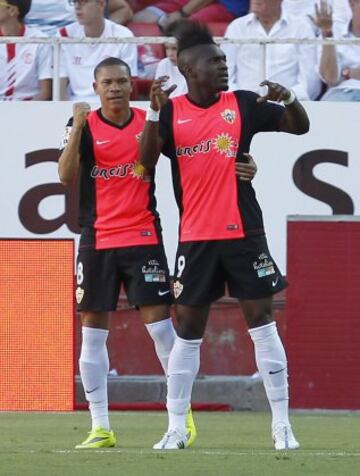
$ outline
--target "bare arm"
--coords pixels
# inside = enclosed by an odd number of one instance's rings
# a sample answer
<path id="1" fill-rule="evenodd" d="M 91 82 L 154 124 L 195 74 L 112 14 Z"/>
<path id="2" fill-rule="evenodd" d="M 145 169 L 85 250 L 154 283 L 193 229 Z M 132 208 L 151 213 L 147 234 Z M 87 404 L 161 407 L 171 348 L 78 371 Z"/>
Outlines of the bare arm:
<path id="1" fill-rule="evenodd" d="M 258 98 L 258 102 L 262 102 L 268 100 L 276 102 L 284 102 L 285 107 L 285 111 L 280 122 L 279 129 L 281 131 L 299 135 L 307 133 L 309 131 L 310 123 L 307 113 L 299 101 L 293 95 L 293 101 L 289 104 L 285 105 L 287 101 L 289 101 L 293 93 L 281 85 L 266 80 L 261 83 L 260 86 L 268 86 L 268 91 L 267 95 Z"/>
<path id="2" fill-rule="evenodd" d="M 319 71 L 321 76 L 328 86 L 334 86 L 338 84 L 340 80 L 340 74 L 336 50 L 336 46 L 332 44 L 327 44 L 322 46 L 322 50 L 321 55 Z M 331 7 L 326 0 L 321 0 L 320 5 L 315 4 L 315 16 L 310 16 L 310 18 L 313 23 L 321 32 L 323 38 L 331 38 L 333 35 L 333 26 L 332 11 Z"/>
<path id="3" fill-rule="evenodd" d="M 39 81 L 40 89 L 40 90 L 39 94 L 38 94 L 31 99 L 34 101 L 46 101 L 51 100 L 52 96 L 52 80 L 50 79 L 44 79 Z"/>
<path id="4" fill-rule="evenodd" d="M 79 150 L 83 129 L 85 125 L 87 116 L 90 111 L 90 106 L 86 103 L 78 103 L 73 105 L 73 124 L 68 142 L 65 147 L 59 159 L 58 168 L 59 179 L 63 185 L 67 186 L 72 184 L 76 178 L 79 170 L 80 158 Z"/>
<path id="5" fill-rule="evenodd" d="M 140 148 L 140 162 L 148 171 L 155 167 L 164 144 L 163 140 L 159 134 L 159 119 L 153 118 L 156 120 L 146 120 L 145 125 L 141 139 Z M 161 76 L 154 81 L 151 87 L 150 94 L 150 109 L 160 113 L 160 109 L 167 103 L 170 94 L 177 87 L 173 84 L 166 92 L 162 88 L 163 86 L 169 78 L 166 76 Z"/>
<path id="6" fill-rule="evenodd" d="M 126 0 L 109 0 L 108 6 L 109 12 L 109 19 L 119 24 L 125 24 L 131 21 L 133 16 L 133 12 L 130 6 Z"/>

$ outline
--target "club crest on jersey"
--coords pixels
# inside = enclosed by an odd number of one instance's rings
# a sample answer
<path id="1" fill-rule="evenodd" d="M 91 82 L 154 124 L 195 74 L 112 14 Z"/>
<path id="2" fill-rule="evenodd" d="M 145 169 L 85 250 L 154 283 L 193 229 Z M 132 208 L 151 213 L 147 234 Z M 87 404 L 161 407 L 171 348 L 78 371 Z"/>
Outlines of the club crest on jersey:
<path id="1" fill-rule="evenodd" d="M 75 293 L 76 297 L 76 300 L 79 305 L 82 301 L 84 296 L 84 289 L 79 286 L 78 286 Z"/>
<path id="2" fill-rule="evenodd" d="M 236 117 L 236 112 L 232 110 L 228 109 L 226 109 L 221 113 L 221 117 L 228 123 L 232 125 L 233 124 L 234 124 Z"/>
<path id="3" fill-rule="evenodd" d="M 175 281 L 173 287 L 174 291 L 174 295 L 176 299 L 180 296 L 183 290 L 183 283 L 182 285 L 179 281 Z"/>

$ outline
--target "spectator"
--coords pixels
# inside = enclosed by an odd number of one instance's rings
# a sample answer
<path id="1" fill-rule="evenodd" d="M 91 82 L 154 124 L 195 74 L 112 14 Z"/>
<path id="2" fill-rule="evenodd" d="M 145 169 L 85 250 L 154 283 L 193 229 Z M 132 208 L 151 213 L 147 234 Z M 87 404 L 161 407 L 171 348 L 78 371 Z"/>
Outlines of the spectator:
<path id="1" fill-rule="evenodd" d="M 286 14 L 295 16 L 298 18 L 302 17 L 308 19 L 309 15 L 313 16 L 315 9 L 315 5 L 319 4 L 320 0 L 283 0 L 283 9 Z M 347 0 L 332 0 L 328 3 L 331 3 L 333 11 L 334 21 L 349 21 L 351 16 L 351 11 L 349 6 Z"/>
<path id="2" fill-rule="evenodd" d="M 51 99 L 51 81 L 52 75 L 50 47 L 48 45 L 34 44 L 14 44 L 0 44 L 0 100 L 47 100 Z M 0 36 L 8 36 L 39 37 L 44 36 L 39 30 L 25 26 L 24 23 L 24 18 L 30 9 L 31 5 L 31 0 L 1 0 L 0 5 Z"/>
<path id="3" fill-rule="evenodd" d="M 238 16 L 246 14 L 249 8 L 249 0 L 159 0 L 152 5 L 136 13 L 133 20 L 136 22 L 157 23 L 164 30 L 172 23 L 183 18 L 188 18 L 199 21 L 203 23 L 216 22 L 229 22 Z"/>
<path id="4" fill-rule="evenodd" d="M 337 45 L 327 44 L 322 47 L 319 70 L 324 82 L 330 87 L 320 100 L 335 101 L 360 101 L 360 62 L 359 45 Z M 324 0 L 317 9 L 313 20 L 315 24 L 320 30 L 323 37 L 328 38 L 334 37 L 338 39 L 347 38 L 360 38 L 360 0 L 348 0 L 352 15 L 351 19 L 348 23 L 340 22 L 333 22 L 331 8 Z"/>
<path id="5" fill-rule="evenodd" d="M 166 57 L 159 62 L 155 74 L 155 79 L 156 79 L 162 76 L 168 76 L 168 80 L 164 87 L 165 90 L 169 89 L 174 83 L 177 86 L 175 90 L 170 93 L 169 97 L 172 98 L 187 93 L 188 90 L 186 82 L 184 77 L 179 70 L 177 64 L 177 42 L 176 38 L 177 34 L 177 25 L 181 26 L 181 21 L 172 24 L 166 31 L 166 35 L 170 37 L 175 37 L 164 44 Z"/>
<path id="6" fill-rule="evenodd" d="M 264 79 L 282 84 L 287 88 L 291 88 L 300 100 L 316 99 L 320 91 L 321 82 L 316 70 L 317 54 L 316 45 L 283 44 L 269 45 L 266 50 L 266 70 L 261 72 L 260 61 L 260 45 L 247 44 L 243 45 L 228 44 L 223 46 L 227 59 L 230 81 L 230 89 L 243 89 L 261 93 L 259 85 Z M 308 21 L 297 19 L 293 19 L 282 12 L 282 0 L 251 0 L 250 14 L 235 20 L 229 25 L 225 33 L 226 38 L 263 38 L 270 39 L 315 37 L 313 30 Z"/>
<path id="7" fill-rule="evenodd" d="M 107 44 L 76 44 L 62 45 L 61 52 L 60 82 L 61 86 L 61 91 L 60 95 L 62 100 L 69 99 L 73 101 L 98 101 L 97 96 L 91 86 L 94 67 L 102 60 L 108 57 L 118 57 L 129 64 L 132 76 L 137 76 L 137 49 L 135 44 Z M 109 37 L 133 37 L 133 33 L 126 27 L 115 23 L 104 18 L 104 11 L 107 0 L 76 0 L 75 5 L 75 13 L 78 21 L 59 30 L 59 34 L 64 37 L 89 37 L 95 38 L 100 37 L 104 38 Z"/>
<path id="8" fill-rule="evenodd" d="M 31 9 L 26 18 L 26 23 L 31 26 L 35 26 L 49 36 L 55 36 L 58 30 L 58 29 L 76 21 L 73 5 L 71 0 L 33 0 Z M 108 0 L 108 3 L 106 11 L 106 16 L 113 21 L 120 24 L 125 24 L 131 20 L 133 15 L 132 9 L 128 4 L 126 0 Z"/>

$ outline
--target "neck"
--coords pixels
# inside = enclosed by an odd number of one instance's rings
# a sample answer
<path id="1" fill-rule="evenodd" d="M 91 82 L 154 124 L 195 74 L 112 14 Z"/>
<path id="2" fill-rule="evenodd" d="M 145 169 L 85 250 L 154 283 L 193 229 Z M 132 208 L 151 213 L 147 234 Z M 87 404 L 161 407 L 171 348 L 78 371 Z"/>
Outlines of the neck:
<path id="1" fill-rule="evenodd" d="M 189 88 L 188 97 L 192 102 L 202 107 L 206 107 L 209 106 L 215 102 L 218 98 L 220 93 L 216 93 L 208 91 L 206 91 L 202 88 L 196 88 L 192 87 L 189 83 L 188 88 Z"/>
<path id="2" fill-rule="evenodd" d="M 351 30 L 354 35 L 358 37 L 360 37 L 360 16 L 358 17 L 353 17 L 352 19 L 351 26 Z"/>
<path id="3" fill-rule="evenodd" d="M 3 36 L 19 36 L 21 31 L 22 31 L 23 25 L 23 24 L 16 19 L 14 18 L 15 19 L 10 19 L 7 23 L 1 26 L 0 25 L 0 30 Z"/>
<path id="4" fill-rule="evenodd" d="M 280 19 L 281 15 L 281 8 L 279 8 L 276 12 L 272 12 L 267 15 L 257 16 L 257 18 L 261 25 L 262 25 L 266 32 L 269 32 L 275 23 Z"/>
<path id="5" fill-rule="evenodd" d="M 84 25 L 84 30 L 86 38 L 87 37 L 91 37 L 95 38 L 100 37 L 104 30 L 105 26 L 105 21 L 103 17 L 102 18 L 96 19 L 93 23 L 86 25 Z"/>
<path id="6" fill-rule="evenodd" d="M 130 104 L 125 107 L 120 109 L 111 109 L 104 107 L 101 108 L 102 115 L 108 120 L 113 123 L 119 126 L 121 126 L 125 124 L 129 119 L 131 115 L 131 113 Z"/>

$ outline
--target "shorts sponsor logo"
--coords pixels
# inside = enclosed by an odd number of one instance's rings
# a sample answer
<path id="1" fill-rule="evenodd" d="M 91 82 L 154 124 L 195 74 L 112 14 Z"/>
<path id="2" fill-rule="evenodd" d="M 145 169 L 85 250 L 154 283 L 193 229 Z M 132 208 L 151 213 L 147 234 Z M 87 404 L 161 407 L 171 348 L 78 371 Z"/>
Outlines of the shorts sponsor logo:
<path id="1" fill-rule="evenodd" d="M 174 295 L 176 299 L 180 296 L 183 290 L 183 284 L 180 283 L 180 281 L 175 281 L 174 284 Z"/>
<path id="2" fill-rule="evenodd" d="M 259 278 L 265 277 L 276 273 L 273 262 L 266 253 L 261 253 L 256 261 L 253 262 L 253 267 L 255 271 L 256 271 Z"/>
<path id="3" fill-rule="evenodd" d="M 156 282 L 161 283 L 166 282 L 166 274 L 165 270 L 161 268 L 158 261 L 156 260 L 149 260 L 147 264 L 143 266 L 142 267 L 142 274 L 143 272 L 145 282 Z"/>
<path id="4" fill-rule="evenodd" d="M 76 300 L 79 305 L 82 301 L 84 296 L 84 289 L 79 286 L 78 286 L 75 293 L 76 297 Z"/>
<path id="5" fill-rule="evenodd" d="M 272 280 L 272 287 L 276 287 L 276 285 L 277 285 L 279 281 L 279 277 L 276 277 L 276 279 Z"/>

